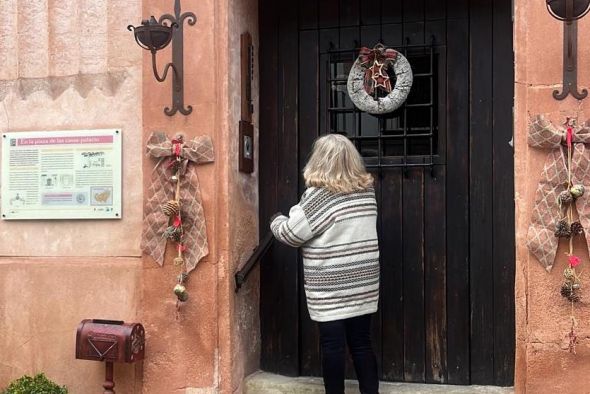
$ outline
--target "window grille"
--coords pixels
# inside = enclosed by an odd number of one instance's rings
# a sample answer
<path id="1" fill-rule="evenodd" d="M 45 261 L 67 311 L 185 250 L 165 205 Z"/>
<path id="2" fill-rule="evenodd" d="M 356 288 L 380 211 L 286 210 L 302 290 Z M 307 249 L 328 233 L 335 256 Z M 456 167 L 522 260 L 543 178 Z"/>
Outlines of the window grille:
<path id="1" fill-rule="evenodd" d="M 359 53 L 359 49 L 336 49 L 332 47 L 326 52 L 320 54 L 326 70 L 325 80 L 327 84 L 326 99 L 322 100 L 325 124 L 320 125 L 324 133 L 338 133 L 348 136 L 355 144 L 369 168 L 404 167 L 433 167 L 439 151 L 439 101 L 440 78 L 439 74 L 441 46 L 436 46 L 434 41 L 429 45 L 408 45 L 394 48 L 405 56 L 412 66 L 414 80 L 411 91 L 406 102 L 394 112 L 377 116 L 359 111 L 353 104 L 348 95 L 346 85 L 349 72 Z M 388 74 L 394 76 L 393 71 Z"/>

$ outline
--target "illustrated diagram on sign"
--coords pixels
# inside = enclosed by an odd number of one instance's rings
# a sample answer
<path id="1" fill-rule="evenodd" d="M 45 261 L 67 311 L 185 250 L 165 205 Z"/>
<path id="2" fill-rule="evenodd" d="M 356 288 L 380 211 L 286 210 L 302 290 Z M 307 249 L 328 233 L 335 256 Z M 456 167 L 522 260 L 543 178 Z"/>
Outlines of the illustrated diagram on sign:
<path id="1" fill-rule="evenodd" d="M 41 186 L 46 189 L 52 189 L 58 186 L 58 175 L 56 174 L 42 174 L 41 177 Z"/>
<path id="2" fill-rule="evenodd" d="M 13 196 L 9 201 L 11 207 L 21 207 L 25 205 L 25 201 L 23 197 L 17 192 L 17 193 L 13 195 Z"/>
<path id="3" fill-rule="evenodd" d="M 83 158 L 82 165 L 82 169 L 105 168 L 105 151 L 97 151 L 95 152 L 82 152 L 81 154 Z"/>
<path id="4" fill-rule="evenodd" d="M 92 205 L 112 205 L 112 187 L 91 187 L 91 199 Z"/>

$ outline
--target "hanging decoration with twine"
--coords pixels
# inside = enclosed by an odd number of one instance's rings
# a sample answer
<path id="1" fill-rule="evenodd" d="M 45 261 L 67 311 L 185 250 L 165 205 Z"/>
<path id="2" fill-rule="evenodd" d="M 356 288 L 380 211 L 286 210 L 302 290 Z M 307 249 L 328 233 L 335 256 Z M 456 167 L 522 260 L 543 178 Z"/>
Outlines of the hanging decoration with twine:
<path id="1" fill-rule="evenodd" d="M 581 259 L 573 254 L 573 242 L 574 236 L 583 234 L 583 227 L 580 222 L 574 222 L 573 217 L 575 200 L 583 196 L 584 192 L 584 185 L 572 185 L 572 175 L 573 137 L 575 122 L 567 119 L 565 124 L 566 128 L 567 168 L 567 190 L 561 192 L 558 201 L 561 209 L 564 213 L 564 218 L 558 222 L 563 228 L 567 227 L 567 231 L 559 234 L 559 227 L 556 231 L 556 236 L 559 237 L 565 236 L 568 240 L 567 266 L 564 270 L 564 275 L 565 281 L 561 288 L 561 295 L 569 300 L 571 304 L 571 314 L 570 312 L 571 326 L 570 331 L 568 334 L 569 344 L 568 348 L 571 353 L 576 353 L 577 336 L 575 331 L 576 327 L 576 320 L 574 316 L 574 303 L 579 302 L 581 298 L 580 294 L 581 282 L 579 274 L 576 271 L 576 267 L 581 263 Z"/>
<path id="2" fill-rule="evenodd" d="M 583 185 L 590 185 L 590 151 L 586 146 L 590 141 L 590 128 L 586 125 L 579 127 L 574 119 L 568 119 L 563 128 L 555 126 L 540 114 L 531 119 L 528 137 L 528 143 L 530 147 L 550 149 L 546 157 L 543 170 L 537 187 L 531 221 L 527 235 L 527 247 L 547 271 L 551 271 L 555 260 L 559 239 L 570 239 L 576 236 L 584 236 L 590 248 L 590 234 L 584 230 L 590 228 L 590 201 Z M 575 222 L 572 214 L 577 211 L 579 219 Z"/>
<path id="3" fill-rule="evenodd" d="M 405 102 L 409 94 L 413 81 L 413 73 L 409 62 L 402 54 L 392 48 L 387 48 L 382 44 L 378 44 L 372 49 L 365 47 L 361 48 L 360 52 L 350 71 L 347 82 L 347 88 L 350 99 L 359 110 L 375 115 L 393 112 Z"/>
<path id="4" fill-rule="evenodd" d="M 201 259 L 208 254 L 208 245 L 206 233 L 206 225 L 201 200 L 200 189 L 196 169 L 197 164 L 211 163 L 214 159 L 213 146 L 209 136 L 201 136 L 185 142 L 183 135 L 178 134 L 171 140 L 162 132 L 151 134 L 147 144 L 147 154 L 159 160 L 152 174 L 152 182 L 148 190 L 148 198 L 144 212 L 144 230 L 142 236 L 142 250 L 161 266 L 164 262 L 164 257 L 167 241 L 175 243 L 175 253 L 174 264 L 179 267 L 179 273 L 176 279 L 177 283 L 173 290 L 178 300 L 177 306 L 188 300 L 188 293 L 185 286 L 189 274 Z"/>
<path id="5" fill-rule="evenodd" d="M 581 262 L 581 258 L 573 254 L 573 241 L 576 236 L 585 236 L 588 244 L 588 233 L 584 230 L 590 223 L 590 205 L 585 192 L 585 187 L 590 181 L 590 151 L 586 149 L 586 143 L 590 142 L 590 130 L 587 126 L 579 127 L 575 119 L 567 118 L 562 129 L 557 128 L 542 116 L 538 116 L 532 119 L 528 141 L 531 147 L 554 148 L 547 156 L 540 182 L 536 192 L 536 200 L 531 224 L 527 236 L 527 246 L 548 272 L 553 266 L 559 240 L 564 239 L 568 241 L 567 263 L 563 272 L 564 280 L 559 293 L 571 303 L 570 316 L 571 324 L 570 331 L 567 335 L 569 351 L 575 354 L 578 341 L 576 331 L 577 323 L 574 313 L 574 304 L 581 300 L 581 272 L 576 271 Z M 579 220 L 574 219 L 577 210 Z"/>

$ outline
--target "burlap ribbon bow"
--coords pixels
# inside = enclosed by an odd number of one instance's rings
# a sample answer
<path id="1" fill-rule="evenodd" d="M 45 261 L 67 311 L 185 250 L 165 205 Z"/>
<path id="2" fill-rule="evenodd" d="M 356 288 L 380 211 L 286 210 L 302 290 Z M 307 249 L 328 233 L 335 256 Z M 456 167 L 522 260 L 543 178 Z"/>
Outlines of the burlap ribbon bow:
<path id="1" fill-rule="evenodd" d="M 385 48 L 382 44 L 378 44 L 372 49 L 365 47 L 360 48 L 359 59 L 360 63 L 365 69 L 365 73 L 364 84 L 365 90 L 369 95 L 373 95 L 377 87 L 380 86 L 389 94 L 392 90 L 391 80 L 387 72 L 387 69 L 391 62 L 395 61 L 398 53 L 394 50 L 389 48 Z"/>
<path id="2" fill-rule="evenodd" d="M 535 204 L 532 214 L 532 220 L 528 230 L 527 239 L 527 245 L 530 251 L 539 261 L 546 270 L 550 271 L 553 267 L 559 240 L 555 235 L 556 225 L 559 220 L 563 218 L 564 214 L 558 200 L 559 193 L 568 189 L 568 176 L 567 157 L 563 147 L 566 142 L 567 134 L 565 129 L 557 127 L 540 115 L 531 119 L 528 137 L 529 147 L 552 149 L 547 155 L 535 197 Z M 573 145 L 572 168 L 572 184 L 579 184 L 590 187 L 590 153 L 585 144 L 590 143 L 590 127 L 586 123 L 583 127 L 574 126 L 572 141 Z M 575 208 L 579 215 L 579 219 L 584 229 L 590 229 L 590 206 L 587 192 L 575 201 Z M 589 231 L 585 231 L 586 240 L 590 243 Z"/>
<path id="3" fill-rule="evenodd" d="M 214 161 L 214 155 L 212 142 L 210 136 L 199 136 L 182 144 L 181 152 L 182 164 L 180 192 L 184 232 L 184 254 L 187 272 L 193 270 L 201 259 L 208 254 L 208 245 L 206 233 L 206 224 L 201 199 L 200 189 L 195 164 L 209 163 Z M 170 181 L 171 174 L 163 160 L 174 157 L 172 141 L 163 133 L 152 133 L 148 140 L 147 151 L 149 155 L 160 159 L 152 175 L 152 182 L 148 189 L 148 197 L 144 212 L 144 225 L 142 239 L 142 250 L 156 261 L 159 265 L 163 265 L 166 245 L 167 240 L 161 236 L 168 226 L 169 218 L 162 211 L 162 205 L 174 198 L 175 184 Z"/>

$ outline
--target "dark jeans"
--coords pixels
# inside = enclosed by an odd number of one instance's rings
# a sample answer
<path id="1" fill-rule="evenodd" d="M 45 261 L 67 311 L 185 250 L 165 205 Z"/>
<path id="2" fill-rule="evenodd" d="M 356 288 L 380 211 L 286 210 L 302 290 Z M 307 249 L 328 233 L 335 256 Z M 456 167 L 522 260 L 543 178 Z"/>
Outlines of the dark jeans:
<path id="1" fill-rule="evenodd" d="M 376 358 L 371 345 L 371 315 L 364 315 L 347 319 L 325 322 L 319 322 L 323 377 L 326 394 L 344 394 L 345 365 L 346 355 L 346 344 L 348 344 L 353 361 L 360 388 L 361 394 L 377 394 L 379 385 Z"/>

